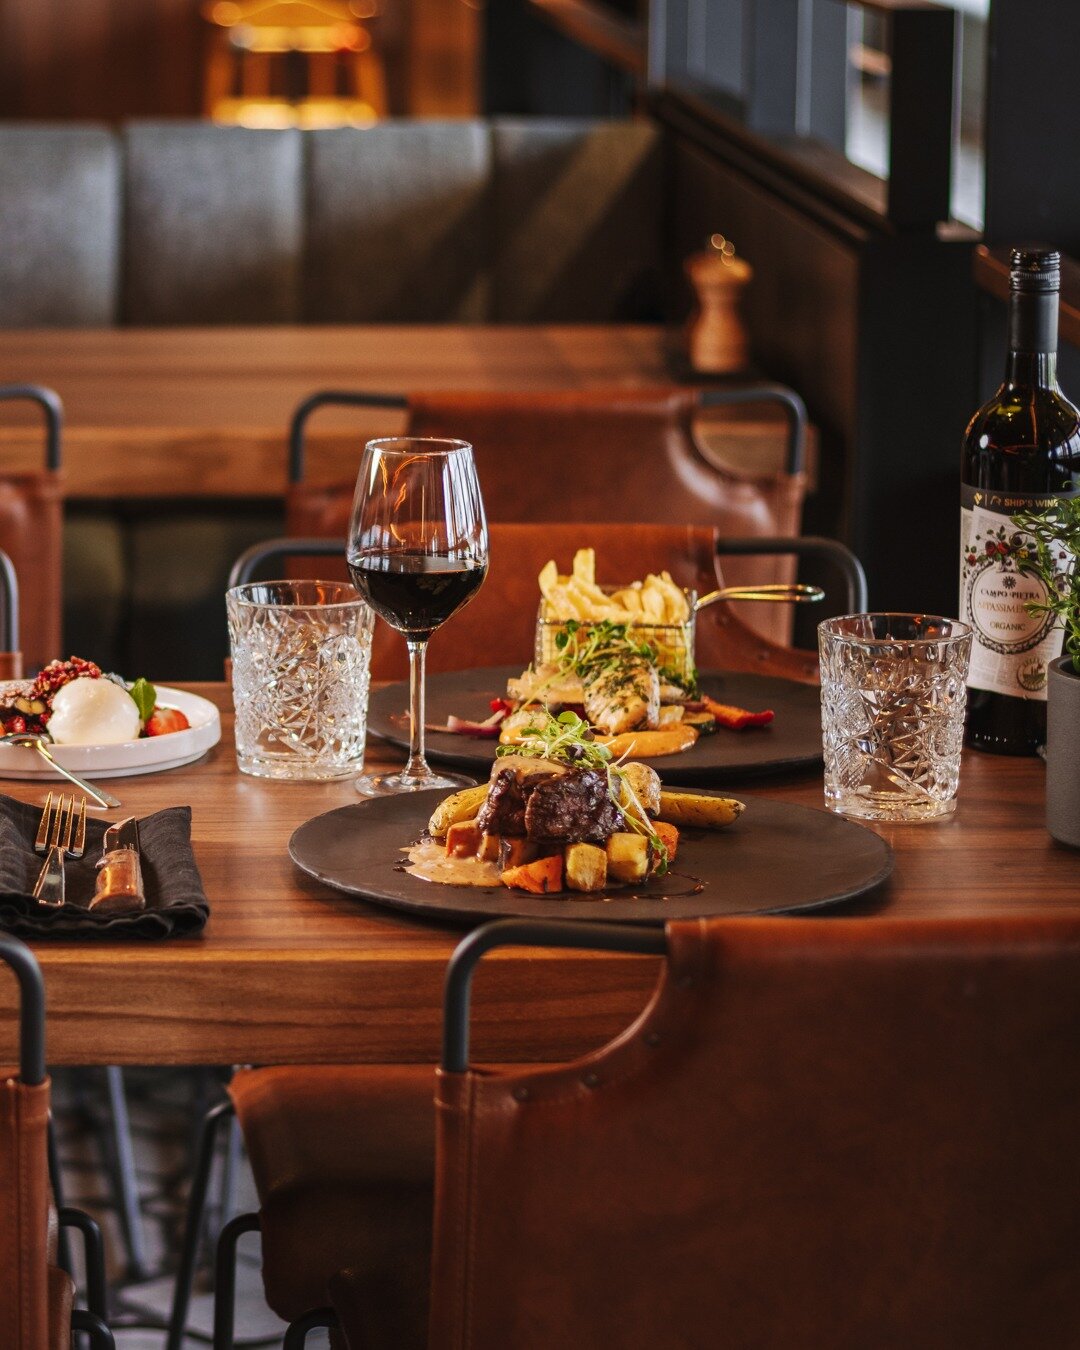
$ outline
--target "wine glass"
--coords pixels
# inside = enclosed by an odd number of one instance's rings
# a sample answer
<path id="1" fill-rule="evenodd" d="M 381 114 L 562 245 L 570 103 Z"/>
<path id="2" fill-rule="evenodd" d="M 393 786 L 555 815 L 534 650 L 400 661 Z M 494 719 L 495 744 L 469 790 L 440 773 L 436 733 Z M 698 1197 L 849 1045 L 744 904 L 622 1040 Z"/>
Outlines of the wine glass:
<path id="1" fill-rule="evenodd" d="M 410 752 L 407 764 L 401 773 L 364 775 L 355 782 L 358 792 L 371 796 L 434 788 L 452 788 L 475 781 L 461 775 L 434 773 L 425 760 L 425 653 L 430 635 L 473 597 L 483 582 L 488 569 L 488 532 L 471 444 L 453 439 L 400 437 L 372 440 L 366 445 L 357 481 L 346 548 L 347 567 L 358 590 L 379 616 L 405 636 L 410 658 Z"/>

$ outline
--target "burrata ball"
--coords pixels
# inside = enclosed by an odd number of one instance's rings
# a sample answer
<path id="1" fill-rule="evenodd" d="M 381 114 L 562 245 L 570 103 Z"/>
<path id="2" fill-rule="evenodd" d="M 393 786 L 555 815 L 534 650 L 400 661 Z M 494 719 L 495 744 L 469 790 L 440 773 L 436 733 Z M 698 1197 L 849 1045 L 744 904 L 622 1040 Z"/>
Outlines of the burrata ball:
<path id="1" fill-rule="evenodd" d="M 141 723 L 138 708 L 129 694 L 112 680 L 101 678 L 80 677 L 62 686 L 52 698 L 52 712 L 47 728 L 56 744 L 84 745 L 111 744 L 134 740 L 140 735 Z"/>

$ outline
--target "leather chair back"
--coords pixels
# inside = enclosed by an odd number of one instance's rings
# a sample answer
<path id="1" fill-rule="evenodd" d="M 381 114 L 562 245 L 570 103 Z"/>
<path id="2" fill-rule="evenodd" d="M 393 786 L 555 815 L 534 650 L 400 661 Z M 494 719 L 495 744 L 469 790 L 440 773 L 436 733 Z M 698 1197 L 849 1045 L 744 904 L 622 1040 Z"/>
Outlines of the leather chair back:
<path id="1" fill-rule="evenodd" d="M 731 536 L 798 535 L 806 477 L 801 470 L 750 475 L 706 458 L 695 441 L 692 422 L 698 403 L 694 390 L 659 389 L 515 393 L 443 393 L 412 397 L 409 401 L 409 435 L 458 437 L 472 443 L 489 520 L 541 522 L 654 522 L 672 526 L 709 526 Z M 294 536 L 346 537 L 353 493 L 353 483 L 320 484 L 294 480 L 289 487 L 286 502 L 286 532 Z M 792 580 L 793 562 L 780 558 L 739 559 L 725 565 L 725 577 L 733 584 Z M 790 634 L 790 614 L 773 605 L 754 615 L 753 626 L 772 642 L 786 642 Z M 623 581 L 643 574 L 634 569 Z M 587 543 L 579 526 L 577 539 Z"/>
<path id="2" fill-rule="evenodd" d="M 47 1127 L 50 1091 L 44 1060 L 44 991 L 38 966 L 27 946 L 5 933 L 0 936 L 0 960 L 11 966 L 20 980 L 20 1067 L 0 1069 L 0 1203 L 4 1209 L 0 1229 L 0 1324 L 3 1328 L 3 1344 L 14 1350 L 48 1350 L 57 1343 L 50 1333 L 50 1277 L 55 1295 L 64 1293 L 64 1276 L 49 1274 L 55 1235 L 51 1234 L 47 1156 Z"/>
<path id="3" fill-rule="evenodd" d="M 1080 1344 L 1077 1140 L 1080 1122 L 1080 921 L 1046 917 L 917 922 L 877 919 L 686 921 L 668 925 L 669 956 L 652 1003 L 637 1022 L 596 1054 L 559 1068 L 508 1073 L 441 1072 L 437 1095 L 437 1190 L 431 1350 L 546 1350 L 563 1344 L 581 1350 L 709 1350 L 724 1345 L 770 1350 L 863 1350 L 868 1346 L 1018 1350 Z"/>
<path id="4" fill-rule="evenodd" d="M 0 475 L 0 546 L 10 559 L 19 582 L 21 601 L 20 643 L 26 668 L 33 669 L 68 654 L 62 651 L 63 481 L 61 466 L 62 407 L 56 394 L 39 386 L 0 386 L 0 401 L 31 400 L 40 406 L 46 417 L 46 447 L 42 469 Z M 0 678 L 21 673 L 18 662 L 0 660 Z"/>

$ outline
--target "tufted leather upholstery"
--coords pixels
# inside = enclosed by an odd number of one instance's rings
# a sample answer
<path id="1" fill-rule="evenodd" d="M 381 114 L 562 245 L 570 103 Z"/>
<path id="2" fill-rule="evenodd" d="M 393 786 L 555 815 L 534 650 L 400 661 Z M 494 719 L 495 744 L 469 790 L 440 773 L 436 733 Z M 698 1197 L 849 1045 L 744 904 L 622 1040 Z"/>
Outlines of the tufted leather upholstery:
<path id="1" fill-rule="evenodd" d="M 907 922 L 873 920 L 744 920 L 669 924 L 670 958 L 651 1006 L 637 1023 L 597 1054 L 558 1069 L 509 1074 L 441 1074 L 438 1093 L 438 1171 L 430 1350 L 521 1350 L 753 1346 L 757 1350 L 863 1350 L 867 1347 L 1022 1350 L 1080 1344 L 1077 1135 L 1080 1124 L 1080 922 L 1050 919 Z M 348 1301 L 348 1283 L 339 1282 L 334 1297 Z"/>

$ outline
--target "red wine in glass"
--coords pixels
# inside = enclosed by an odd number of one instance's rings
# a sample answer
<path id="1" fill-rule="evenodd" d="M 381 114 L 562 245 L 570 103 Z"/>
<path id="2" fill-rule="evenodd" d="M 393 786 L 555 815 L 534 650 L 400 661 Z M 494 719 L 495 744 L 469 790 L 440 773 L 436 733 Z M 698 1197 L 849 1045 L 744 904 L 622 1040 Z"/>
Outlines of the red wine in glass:
<path id="1" fill-rule="evenodd" d="M 488 539 L 485 515 L 471 447 L 465 441 L 401 437 L 368 442 L 359 471 L 346 549 L 347 565 L 357 589 L 382 619 L 404 635 L 410 654 L 410 755 L 402 773 L 361 776 L 355 787 L 366 796 L 434 788 L 452 788 L 474 781 L 458 774 L 435 774 L 426 763 L 424 728 L 424 666 L 427 643 L 433 632 L 470 601 L 485 579 L 488 563 Z"/>

